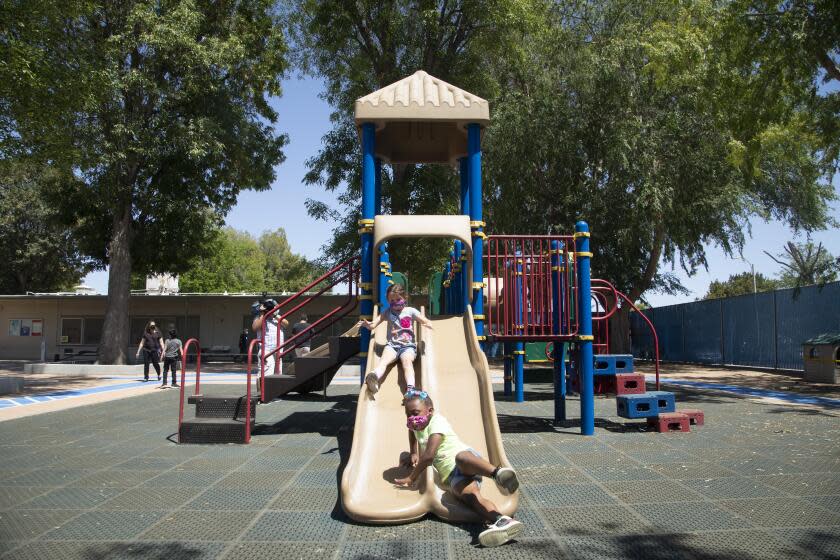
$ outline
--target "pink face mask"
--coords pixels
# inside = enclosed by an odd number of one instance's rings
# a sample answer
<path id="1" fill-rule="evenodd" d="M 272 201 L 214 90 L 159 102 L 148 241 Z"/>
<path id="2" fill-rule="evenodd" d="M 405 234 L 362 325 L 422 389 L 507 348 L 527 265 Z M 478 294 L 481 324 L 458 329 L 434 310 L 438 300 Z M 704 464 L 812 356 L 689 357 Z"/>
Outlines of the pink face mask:
<path id="1" fill-rule="evenodd" d="M 429 415 L 417 415 L 415 416 L 409 416 L 407 419 L 407 425 L 408 429 L 412 430 L 417 431 L 424 429 L 427 425 L 429 421 Z"/>
<path id="2" fill-rule="evenodd" d="M 400 299 L 393 302 L 389 305 L 390 309 L 398 313 L 402 311 L 404 308 L 406 303 L 404 299 Z"/>

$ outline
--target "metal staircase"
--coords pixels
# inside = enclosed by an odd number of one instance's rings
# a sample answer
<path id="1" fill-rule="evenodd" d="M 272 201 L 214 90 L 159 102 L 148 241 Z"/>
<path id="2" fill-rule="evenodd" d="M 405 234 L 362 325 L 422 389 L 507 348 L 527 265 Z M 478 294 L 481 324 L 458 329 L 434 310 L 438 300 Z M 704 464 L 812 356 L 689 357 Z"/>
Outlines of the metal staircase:
<path id="1" fill-rule="evenodd" d="M 254 351 L 262 340 L 252 340 L 248 352 L 246 387 L 244 395 L 222 396 L 205 396 L 200 391 L 201 355 L 200 345 L 197 339 L 188 340 L 183 350 L 178 433 L 178 443 L 248 443 L 256 421 L 257 404 L 268 402 L 291 392 L 306 393 L 326 389 L 343 362 L 360 351 L 359 331 L 355 327 L 339 336 L 329 336 L 328 341 L 305 356 L 297 358 L 285 375 L 267 375 Z M 273 355 L 278 361 L 304 342 L 346 316 L 356 308 L 359 290 L 359 258 L 355 257 L 343 262 L 315 280 L 294 295 L 284 300 L 266 314 L 278 314 L 281 319 L 294 314 L 335 286 L 346 286 L 347 298 L 308 327 L 283 342 L 276 348 L 266 353 L 262 351 L 260 355 L 264 357 Z M 187 403 L 195 406 L 195 417 L 184 419 L 187 355 L 193 345 L 196 353 L 195 393 L 187 399 Z M 259 367 L 258 388 L 255 395 L 252 382 L 254 363 Z"/>

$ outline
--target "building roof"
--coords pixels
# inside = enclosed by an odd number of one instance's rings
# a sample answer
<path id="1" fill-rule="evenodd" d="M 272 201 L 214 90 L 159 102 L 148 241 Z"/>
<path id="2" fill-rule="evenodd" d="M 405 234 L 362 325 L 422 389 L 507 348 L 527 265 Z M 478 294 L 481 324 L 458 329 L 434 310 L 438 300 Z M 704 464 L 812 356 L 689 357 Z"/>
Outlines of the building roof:
<path id="1" fill-rule="evenodd" d="M 355 107 L 355 119 L 358 129 L 365 123 L 374 123 L 376 127 L 376 155 L 388 163 L 453 163 L 467 153 L 466 126 L 474 122 L 484 128 L 490 123 L 489 103 L 484 99 L 430 75 L 421 70 L 405 78 L 356 100 Z"/>

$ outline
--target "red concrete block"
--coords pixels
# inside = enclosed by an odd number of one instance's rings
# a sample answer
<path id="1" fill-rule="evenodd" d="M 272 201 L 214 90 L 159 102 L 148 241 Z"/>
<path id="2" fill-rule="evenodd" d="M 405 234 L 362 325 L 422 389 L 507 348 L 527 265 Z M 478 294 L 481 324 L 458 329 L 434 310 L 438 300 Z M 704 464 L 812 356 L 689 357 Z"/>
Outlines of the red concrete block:
<path id="1" fill-rule="evenodd" d="M 704 414 L 702 410 L 696 409 L 680 409 L 679 412 L 688 416 L 690 421 L 690 424 L 700 426 L 704 425 Z"/>
<path id="2" fill-rule="evenodd" d="M 648 418 L 648 425 L 655 428 L 657 432 L 689 432 L 690 428 L 689 417 L 685 414 L 677 412 L 675 413 L 662 413 L 655 417 Z"/>
<path id="3" fill-rule="evenodd" d="M 637 394 L 643 394 L 646 392 L 645 383 L 645 376 L 641 374 L 632 373 L 634 374 L 618 374 L 615 376 L 616 384 L 616 395 Z"/>

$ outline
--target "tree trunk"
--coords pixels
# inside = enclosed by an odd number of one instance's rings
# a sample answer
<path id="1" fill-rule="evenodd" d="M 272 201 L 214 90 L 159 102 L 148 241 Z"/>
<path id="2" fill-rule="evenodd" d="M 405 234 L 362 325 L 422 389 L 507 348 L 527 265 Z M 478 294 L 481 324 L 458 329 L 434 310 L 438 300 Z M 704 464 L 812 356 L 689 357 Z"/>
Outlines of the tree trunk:
<path id="1" fill-rule="evenodd" d="M 629 305 L 625 304 L 609 319 L 610 337 L 610 352 L 626 354 L 631 353 L 630 323 L 629 319 L 631 310 Z M 661 256 L 665 235 L 664 225 L 660 222 L 656 227 L 650 257 L 644 272 L 637 284 L 633 286 L 627 296 L 631 301 L 636 302 L 644 291 L 649 287 L 658 268 L 658 263 Z"/>
<path id="2" fill-rule="evenodd" d="M 101 344 L 99 350 L 99 364 L 126 364 L 126 349 L 129 343 L 129 306 L 131 271 L 130 239 L 131 231 L 131 205 L 126 205 L 122 212 L 118 212 L 113 221 L 113 229 L 111 241 L 109 245 L 109 267 L 108 292 Z"/>

